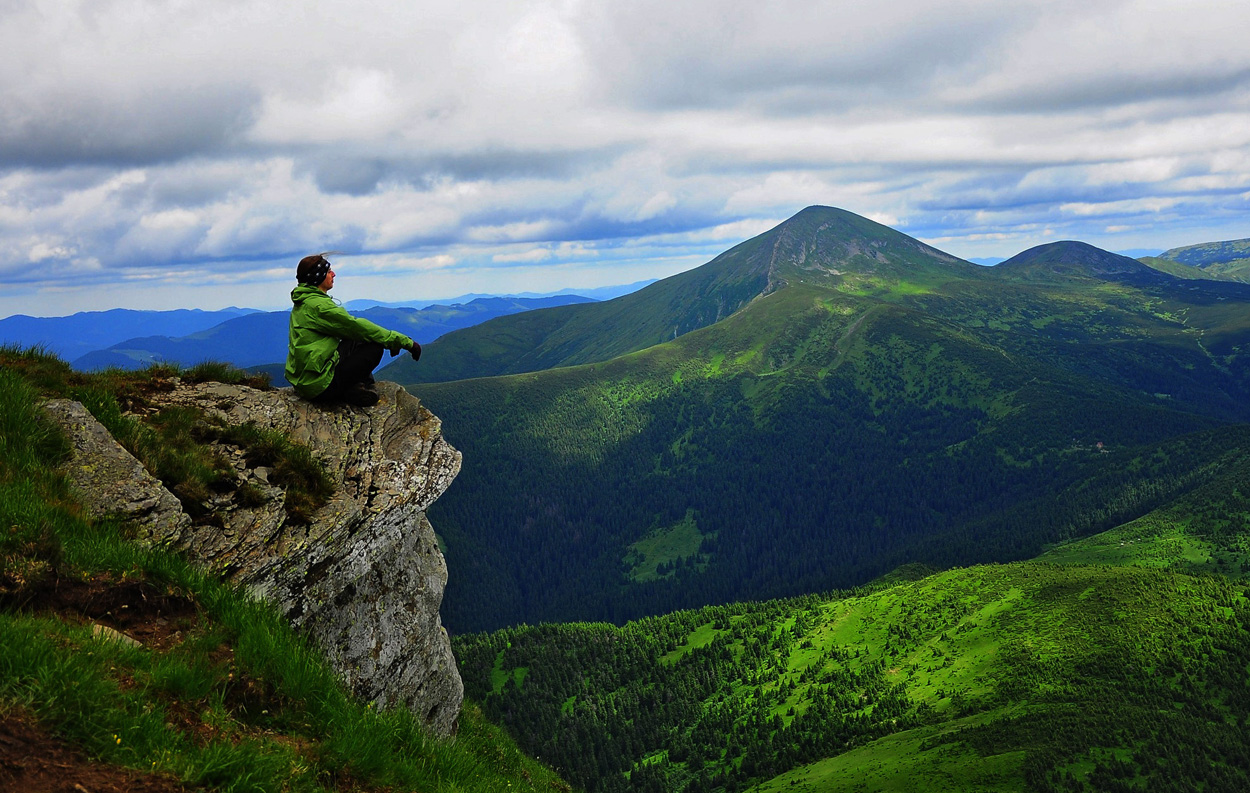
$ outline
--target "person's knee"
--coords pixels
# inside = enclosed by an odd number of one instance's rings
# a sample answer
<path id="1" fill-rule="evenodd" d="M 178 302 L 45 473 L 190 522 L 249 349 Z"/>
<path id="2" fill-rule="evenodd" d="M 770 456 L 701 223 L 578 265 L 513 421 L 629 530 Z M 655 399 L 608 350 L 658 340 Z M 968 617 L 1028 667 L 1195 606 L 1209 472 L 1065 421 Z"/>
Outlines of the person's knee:
<path id="1" fill-rule="evenodd" d="M 369 370 L 371 371 L 381 362 L 385 348 L 380 343 L 372 342 L 367 342 L 362 349 L 362 357 L 370 363 Z"/>

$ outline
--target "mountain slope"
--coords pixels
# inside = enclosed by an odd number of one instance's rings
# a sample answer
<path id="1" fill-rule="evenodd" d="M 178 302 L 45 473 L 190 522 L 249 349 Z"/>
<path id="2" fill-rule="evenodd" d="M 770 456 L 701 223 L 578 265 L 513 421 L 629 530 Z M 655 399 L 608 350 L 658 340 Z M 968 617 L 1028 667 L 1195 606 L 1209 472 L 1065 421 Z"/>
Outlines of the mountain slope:
<path id="1" fill-rule="evenodd" d="M 448 586 L 444 622 L 461 632 L 543 620 L 624 619 L 696 605 L 856 585 L 907 561 L 947 564 L 1024 558 L 1059 540 L 1091 533 L 1139 516 L 1163 493 L 1196 486 L 1184 472 L 1207 452 L 1182 443 L 1161 462 L 1151 460 L 1178 437 L 1250 420 L 1250 287 L 1167 277 L 1136 279 L 1141 264 L 1084 245 L 1052 248 L 1032 263 L 1086 274 L 1052 279 L 977 267 L 967 279 L 961 266 L 929 257 L 885 276 L 848 267 L 837 275 L 810 265 L 833 240 L 789 238 L 772 271 L 787 280 L 724 320 L 639 352 L 606 361 L 513 376 L 408 386 L 443 417 L 445 434 L 466 454 L 458 484 L 435 507 L 450 561 L 463 575 Z M 554 312 L 534 312 L 522 317 L 538 324 Z"/>
<path id="2" fill-rule="evenodd" d="M 513 628 L 457 640 L 467 691 L 504 722 L 527 750 L 550 760 L 592 791 L 640 790 L 693 793 L 734 786 L 760 791 L 945 790 L 1058 791 L 1244 789 L 1249 781 L 1250 700 L 1245 684 L 1250 655 L 1250 499 L 1250 425 L 1170 441 L 1152 457 L 1193 460 L 1175 469 L 1199 485 L 1176 497 L 1160 496 L 1149 515 L 1092 537 L 1060 545 L 1027 562 L 938 572 L 912 565 L 855 592 L 713 607 L 640 620 L 621 627 L 584 624 Z"/>
<path id="3" fill-rule="evenodd" d="M 1176 278 L 1079 242 L 1048 246 L 965 276 L 961 267 L 830 267 L 821 250 L 839 241 L 794 238 L 772 268 L 777 285 L 727 318 L 659 345 L 604 361 L 509 376 L 411 386 L 444 420 L 444 432 L 466 455 L 461 477 L 438 507 L 450 564 L 462 574 L 448 588 L 444 621 L 455 631 L 558 620 L 624 620 L 676 608 L 851 587 L 905 564 L 897 585 L 840 595 L 711 607 L 627 623 L 524 626 L 459 640 L 466 683 L 527 747 L 594 791 L 896 790 L 1240 790 L 1248 784 L 1250 605 L 1242 582 L 1185 573 L 1250 569 L 1244 495 L 1250 438 L 1250 290 L 1243 284 Z M 1044 561 L 951 570 L 910 582 L 908 570 L 1030 558 L 1049 546 Z M 1129 540 L 1142 548 L 1139 568 L 1074 564 L 1122 560 Z"/>
<path id="4" fill-rule="evenodd" d="M 599 363 L 498 378 L 409 386 L 444 419 L 444 433 L 466 455 L 461 477 L 435 508 L 451 563 L 462 575 L 448 585 L 444 622 L 459 631 L 546 620 L 625 619 L 704 603 L 777 596 L 854 585 L 910 560 L 942 565 L 1029 557 L 1049 542 L 1096 531 L 1140 515 L 1151 507 L 1151 489 L 1192 487 L 1182 475 L 1205 451 L 1187 446 L 1152 463 L 1169 439 L 1247 419 L 1250 298 L 1204 292 L 1172 278 L 1154 291 L 1096 279 L 1078 286 L 977 280 L 957 280 L 923 290 L 852 292 L 812 284 L 782 287 L 723 321 L 646 350 Z"/>
<path id="5" fill-rule="evenodd" d="M 1019 563 L 954 570 L 864 591 L 681 612 L 617 627 L 589 624 L 525 627 L 461 639 L 457 646 L 467 690 L 533 754 L 542 756 L 590 791 L 694 793 L 717 790 L 992 790 L 997 791 L 1238 790 L 1250 783 L 1246 762 L 1250 704 L 1244 673 L 1250 658 L 1250 606 L 1241 583 L 1150 569 Z"/>
<path id="6" fill-rule="evenodd" d="M 1195 266 L 1184 264 L 1171 260 L 1158 257 L 1149 256 L 1138 258 L 1138 261 L 1152 268 L 1176 277 L 1186 279 L 1220 280 L 1235 281 L 1242 280 L 1231 276 L 1209 271 Z"/>
<path id="7" fill-rule="evenodd" d="M 603 303 L 496 320 L 479 328 L 450 335 L 432 345 L 420 364 L 400 360 L 383 371 L 383 376 L 404 383 L 437 382 L 540 370 L 603 360 L 644 349 L 720 321 L 755 300 L 787 285 L 820 284 L 852 291 L 878 292 L 907 284 L 916 289 L 958 278 L 981 279 L 983 269 L 941 252 L 892 229 L 843 210 L 826 207 L 810 207 L 771 230 L 734 247 L 702 266 L 663 280 L 631 294 Z"/>
<path id="8" fill-rule="evenodd" d="M 1250 281 L 1250 239 L 1205 243 L 1176 248 L 1163 252 L 1159 258 L 1198 268 L 1211 274 L 1227 277 L 1242 281 Z"/>
<path id="9" fill-rule="evenodd" d="M 1001 271 L 944 260 L 902 239 L 914 256 L 847 264 L 846 248 L 872 249 L 857 225 L 848 223 L 850 243 L 822 235 L 828 212 L 810 212 L 753 242 L 787 254 L 768 261 L 777 286 L 725 319 L 650 348 L 601 362 L 510 376 L 408 386 L 442 416 L 447 437 L 466 454 L 462 476 L 435 508 L 451 562 L 463 575 L 448 586 L 444 622 L 460 632 L 542 620 L 627 619 L 684 607 L 856 585 L 907 561 L 947 564 L 1026 558 L 1057 540 L 1088 534 L 1148 512 L 1160 486 L 1168 493 L 1196 485 L 1183 474 L 1206 452 L 1183 445 L 1163 463 L 1150 461 L 1175 438 L 1250 420 L 1250 288 L 1241 284 L 1137 276 L 1145 266 L 1086 245 L 1054 246 Z M 561 327 L 550 310 L 510 319 Z M 760 261 L 759 248 L 737 247 L 743 261 Z M 488 322 L 473 332 L 484 339 L 504 324 Z M 667 303 L 634 311 L 657 314 Z"/>
<path id="10" fill-rule="evenodd" d="M 1170 501 L 1138 519 L 1097 535 L 1059 544 L 1040 556 L 1038 560 L 1054 564 L 1109 564 L 1167 568 L 1192 573 L 1216 573 L 1236 578 L 1250 577 L 1250 466 L 1250 438 L 1235 436 L 1229 447 L 1217 446 L 1207 463 L 1190 474 L 1201 484 L 1181 497 Z"/>

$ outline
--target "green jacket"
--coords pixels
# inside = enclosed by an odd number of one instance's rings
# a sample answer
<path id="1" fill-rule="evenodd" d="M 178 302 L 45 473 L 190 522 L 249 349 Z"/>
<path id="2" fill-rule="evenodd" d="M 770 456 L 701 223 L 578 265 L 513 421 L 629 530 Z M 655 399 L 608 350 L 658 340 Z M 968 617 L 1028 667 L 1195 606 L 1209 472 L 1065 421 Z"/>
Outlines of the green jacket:
<path id="1" fill-rule="evenodd" d="M 291 297 L 294 305 L 290 315 L 288 355 L 285 368 L 285 377 L 299 396 L 309 399 L 316 397 L 329 386 L 339 359 L 337 347 L 341 339 L 377 342 L 393 353 L 412 346 L 412 339 L 402 334 L 385 329 L 367 320 L 354 317 L 317 287 L 301 285 L 292 290 Z"/>

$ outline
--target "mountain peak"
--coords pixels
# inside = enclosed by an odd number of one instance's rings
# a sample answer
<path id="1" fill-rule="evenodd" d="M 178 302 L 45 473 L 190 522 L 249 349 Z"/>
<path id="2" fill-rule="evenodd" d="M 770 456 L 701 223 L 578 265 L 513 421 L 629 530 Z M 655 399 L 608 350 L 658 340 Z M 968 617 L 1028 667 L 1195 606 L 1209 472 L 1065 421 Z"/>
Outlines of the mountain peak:
<path id="1" fill-rule="evenodd" d="M 606 302 L 530 312 L 508 319 L 499 319 L 443 337 L 431 345 L 429 359 L 416 366 L 401 360 L 388 376 L 405 383 L 434 382 L 523 372 L 606 360 L 665 342 L 723 320 L 763 296 L 800 284 L 871 294 L 886 294 L 901 283 L 933 285 L 957 279 L 986 279 L 985 269 L 951 256 L 896 230 L 843 209 L 811 205 L 775 227 L 737 245 L 703 265 L 659 281 L 630 294 Z"/>
<path id="2" fill-rule="evenodd" d="M 770 283 L 840 280 L 844 276 L 879 276 L 894 279 L 904 279 L 927 275 L 945 278 L 951 276 L 978 277 L 979 268 L 883 224 L 840 208 L 816 205 L 807 207 L 774 228 L 742 246 L 762 242 L 770 264 Z M 733 254 L 737 249 L 732 249 L 722 256 Z"/>
<path id="3" fill-rule="evenodd" d="M 1024 251 L 994 267 L 994 272 L 1030 279 L 1050 280 L 1056 278 L 1088 278 L 1100 280 L 1141 283 L 1172 279 L 1134 259 L 1107 251 L 1081 241 L 1066 240 L 1036 246 Z"/>

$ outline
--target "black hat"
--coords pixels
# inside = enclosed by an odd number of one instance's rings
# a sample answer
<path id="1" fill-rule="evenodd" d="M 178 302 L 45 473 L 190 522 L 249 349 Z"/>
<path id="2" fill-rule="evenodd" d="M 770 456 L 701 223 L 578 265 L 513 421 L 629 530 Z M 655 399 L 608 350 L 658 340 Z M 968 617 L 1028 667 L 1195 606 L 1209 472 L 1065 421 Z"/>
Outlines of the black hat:
<path id="1" fill-rule="evenodd" d="M 298 283 L 305 285 L 318 286 L 323 282 L 331 267 L 329 261 L 325 258 L 325 254 L 315 254 L 303 258 L 298 264 L 296 277 Z"/>

